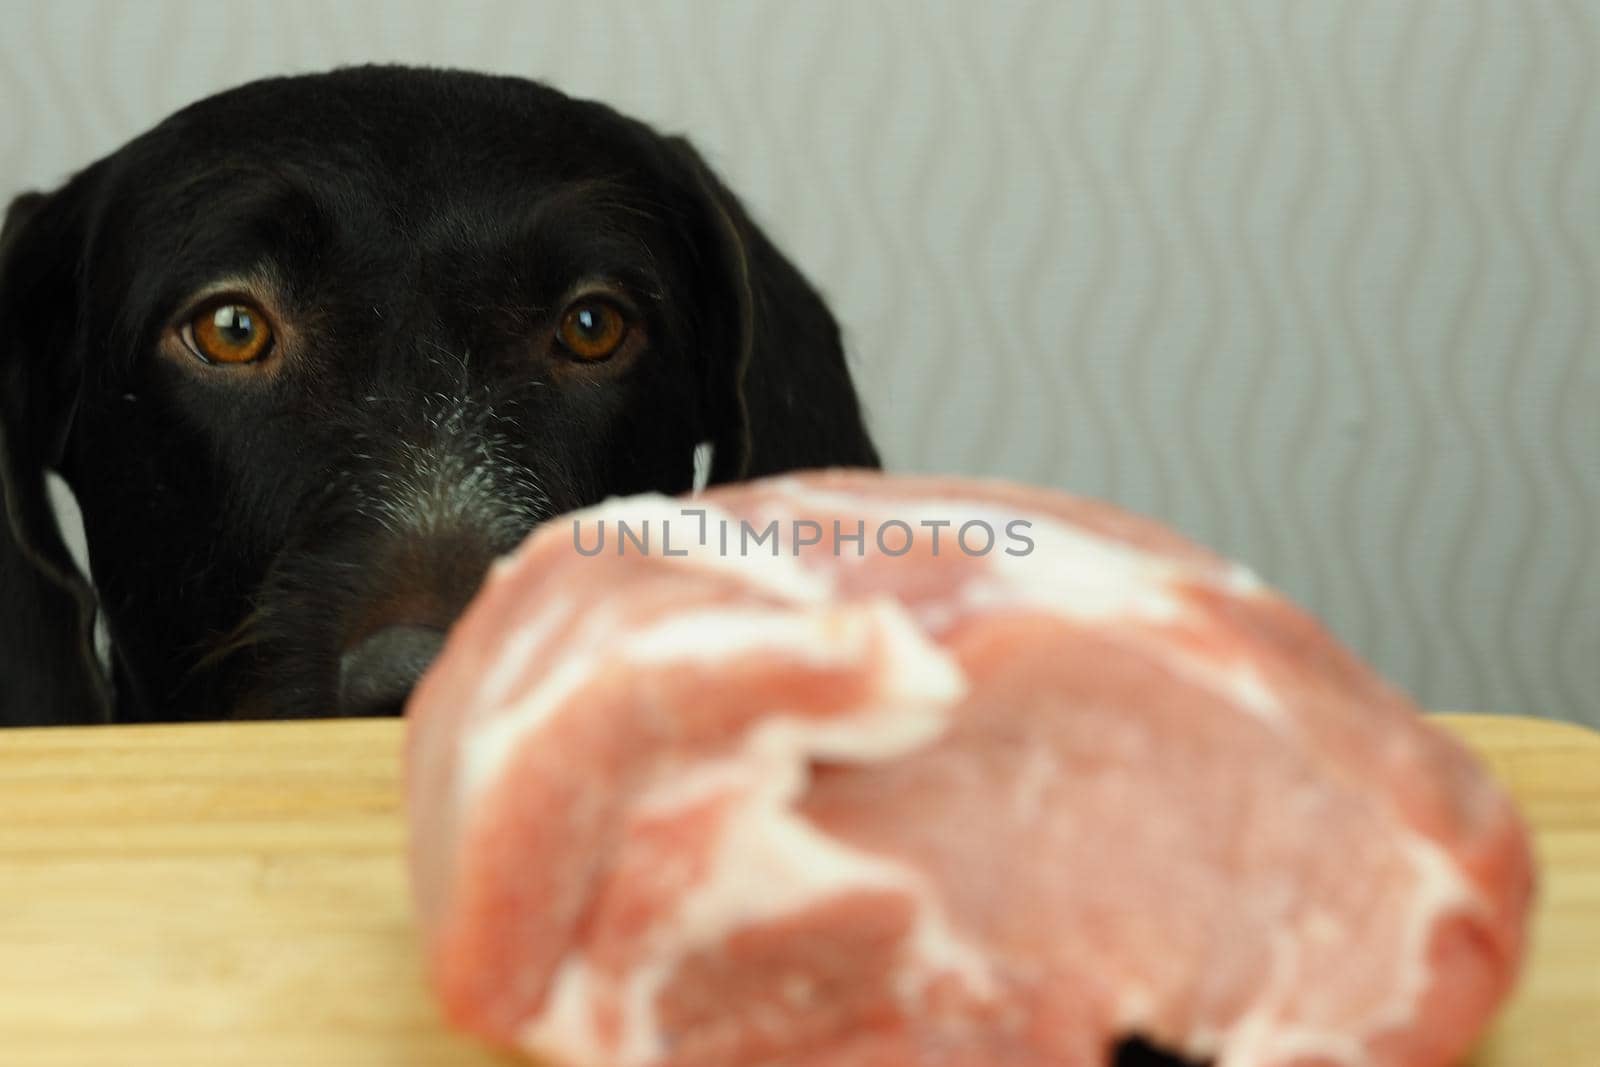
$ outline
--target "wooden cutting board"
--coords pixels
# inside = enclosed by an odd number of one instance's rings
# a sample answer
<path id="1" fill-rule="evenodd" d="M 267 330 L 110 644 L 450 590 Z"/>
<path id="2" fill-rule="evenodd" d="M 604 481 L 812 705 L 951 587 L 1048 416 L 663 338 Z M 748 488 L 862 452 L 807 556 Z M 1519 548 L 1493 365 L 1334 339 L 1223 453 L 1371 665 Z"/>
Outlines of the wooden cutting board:
<path id="1" fill-rule="evenodd" d="M 474 1067 L 510 1063 L 444 1031 L 425 987 L 403 870 L 404 829 L 399 808 L 400 723 L 391 720 L 0 731 L 0 1064 L 4 1067 L 155 1065 L 163 1067 Z M 1535 830 L 1545 877 L 1530 966 L 1518 994 L 1472 1062 L 1475 1067 L 1577 1067 L 1600 1064 L 1600 735 L 1560 723 L 1455 715 L 1440 720 L 1478 750 L 1517 797 Z"/>

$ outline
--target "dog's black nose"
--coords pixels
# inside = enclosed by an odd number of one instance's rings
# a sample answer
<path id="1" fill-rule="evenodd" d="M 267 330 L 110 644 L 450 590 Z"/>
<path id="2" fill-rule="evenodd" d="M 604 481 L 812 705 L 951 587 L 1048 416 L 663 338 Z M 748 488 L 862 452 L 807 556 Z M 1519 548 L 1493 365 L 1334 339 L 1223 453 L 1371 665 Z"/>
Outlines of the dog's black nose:
<path id="1" fill-rule="evenodd" d="M 421 625 L 391 625 L 377 631 L 359 641 L 345 652 L 340 663 L 339 706 L 341 714 L 351 716 L 400 715 L 414 685 L 440 650 L 445 636 L 443 629 Z"/>

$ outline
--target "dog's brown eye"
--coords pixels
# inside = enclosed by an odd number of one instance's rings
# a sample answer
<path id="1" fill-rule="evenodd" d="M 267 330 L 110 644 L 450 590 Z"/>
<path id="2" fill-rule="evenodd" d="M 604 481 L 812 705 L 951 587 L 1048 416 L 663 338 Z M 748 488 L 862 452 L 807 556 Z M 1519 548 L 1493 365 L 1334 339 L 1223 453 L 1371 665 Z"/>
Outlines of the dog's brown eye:
<path id="1" fill-rule="evenodd" d="M 265 316 L 253 305 L 232 298 L 206 304 L 189 321 L 184 331 L 186 341 L 194 352 L 208 363 L 243 364 L 253 362 L 266 355 L 273 343 L 273 331 Z"/>
<path id="2" fill-rule="evenodd" d="M 561 345 L 573 355 L 584 361 L 601 361 L 614 354 L 627 336 L 628 323 L 622 312 L 614 305 L 606 301 L 590 298 L 573 303 L 564 313 L 559 327 L 558 338 Z"/>

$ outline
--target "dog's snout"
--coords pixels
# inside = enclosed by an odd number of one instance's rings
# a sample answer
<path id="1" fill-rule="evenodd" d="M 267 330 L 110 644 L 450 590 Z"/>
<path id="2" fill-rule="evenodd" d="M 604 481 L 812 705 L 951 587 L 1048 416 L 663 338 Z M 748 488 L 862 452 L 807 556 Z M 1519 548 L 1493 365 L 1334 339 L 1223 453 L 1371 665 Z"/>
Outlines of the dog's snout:
<path id="1" fill-rule="evenodd" d="M 339 681 L 339 708 L 341 714 L 352 716 L 400 715 L 413 687 L 442 647 L 446 633 L 439 628 L 422 625 L 389 625 L 365 637 L 345 651 L 340 660 Z"/>

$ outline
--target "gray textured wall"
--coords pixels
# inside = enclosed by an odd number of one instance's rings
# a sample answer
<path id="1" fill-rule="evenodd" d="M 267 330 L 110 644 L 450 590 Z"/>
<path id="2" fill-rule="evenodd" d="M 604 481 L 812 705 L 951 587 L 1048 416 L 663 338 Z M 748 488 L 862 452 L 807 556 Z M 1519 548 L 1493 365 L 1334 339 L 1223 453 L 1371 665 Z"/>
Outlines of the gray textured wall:
<path id="1" fill-rule="evenodd" d="M 212 2 L 11 4 L 0 41 L 0 191 L 50 184 L 192 98 L 252 76 L 376 58 L 448 64 L 534 75 L 692 134 L 795 256 L 822 284 L 845 322 L 880 437 L 897 467 L 1004 474 L 1119 500 L 1240 557 L 1323 616 L 1347 641 L 1430 704 L 1600 720 L 1600 2 L 1450 0 L 939 3 L 518 2 L 472 6 Z"/>

